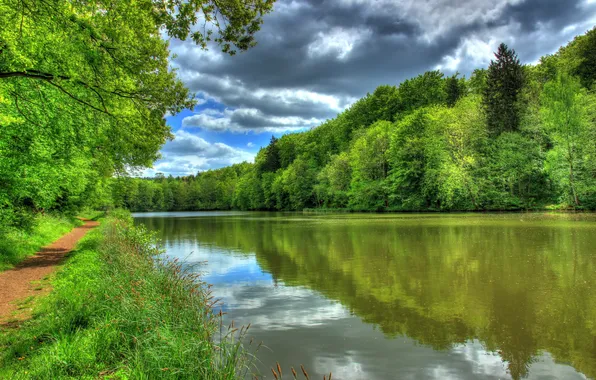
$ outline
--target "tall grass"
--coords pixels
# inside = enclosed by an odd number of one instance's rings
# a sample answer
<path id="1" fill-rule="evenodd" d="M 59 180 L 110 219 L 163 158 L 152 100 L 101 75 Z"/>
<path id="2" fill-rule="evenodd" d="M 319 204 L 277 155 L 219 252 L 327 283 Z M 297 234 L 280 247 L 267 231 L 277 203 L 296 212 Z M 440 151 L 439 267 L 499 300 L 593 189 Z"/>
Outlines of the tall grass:
<path id="1" fill-rule="evenodd" d="M 72 217 L 47 214 L 36 216 L 32 222 L 32 226 L 27 229 L 21 229 L 13 227 L 6 227 L 0 226 L 0 271 L 8 269 L 39 250 L 43 246 L 49 244 L 68 232 L 75 226 L 81 224 L 80 221 Z"/>
<path id="2" fill-rule="evenodd" d="M 131 221 L 111 218 L 103 222 L 101 227 L 88 234 L 52 282 L 55 291 L 39 302 L 33 319 L 18 329 L 5 329 L 0 336 L 0 378 L 123 378 L 146 379 L 160 378 L 191 379 L 237 379 L 251 373 L 253 358 L 241 343 L 247 332 L 247 328 L 236 329 L 233 325 L 222 331 L 221 314 L 214 313 L 212 307 L 214 302 L 208 287 L 193 274 L 183 271 L 178 263 L 163 260 L 152 236 L 141 228 L 133 227 Z"/>

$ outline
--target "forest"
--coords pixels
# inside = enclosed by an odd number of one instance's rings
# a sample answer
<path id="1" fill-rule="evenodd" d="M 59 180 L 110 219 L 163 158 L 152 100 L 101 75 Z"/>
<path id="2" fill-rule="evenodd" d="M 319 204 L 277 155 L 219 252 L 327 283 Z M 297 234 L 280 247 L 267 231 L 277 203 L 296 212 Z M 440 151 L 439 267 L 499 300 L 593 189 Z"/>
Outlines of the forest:
<path id="1" fill-rule="evenodd" d="M 596 77 L 596 28 L 576 38 L 553 55 L 543 56 L 536 65 L 522 65 L 513 49 L 501 43 L 488 68 L 476 69 L 469 78 L 432 71 L 404 81 L 399 86 L 381 85 L 333 119 L 308 131 L 272 137 L 269 145 L 259 150 L 254 163 L 243 163 L 182 177 L 135 178 L 123 176 L 112 179 L 105 199 L 96 199 L 101 207 L 120 206 L 136 211 L 211 210 L 303 210 L 308 209 L 370 211 L 454 211 L 554 209 L 596 209 L 596 96 L 593 90 Z"/>

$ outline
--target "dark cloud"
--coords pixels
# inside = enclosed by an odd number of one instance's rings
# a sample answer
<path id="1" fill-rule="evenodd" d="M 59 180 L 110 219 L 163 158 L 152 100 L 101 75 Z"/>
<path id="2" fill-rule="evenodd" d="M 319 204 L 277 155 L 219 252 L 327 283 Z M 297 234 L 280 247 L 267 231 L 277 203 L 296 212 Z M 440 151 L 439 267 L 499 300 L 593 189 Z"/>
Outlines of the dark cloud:
<path id="1" fill-rule="evenodd" d="M 582 6 L 586 2 L 575 0 L 568 0 L 564 1 L 558 0 L 542 0 L 540 1 L 525 1 L 518 4 L 511 4 L 507 6 L 504 12 L 503 20 L 514 20 L 520 23 L 522 32 L 529 33 L 538 29 L 540 25 L 547 25 L 554 32 L 576 22 L 580 19 L 579 14 L 586 12 L 594 14 L 594 5 Z"/>
<path id="2" fill-rule="evenodd" d="M 557 1 L 553 0 L 500 1 L 494 0 L 430 0 L 425 2 L 410 0 L 279 0 L 273 12 L 265 18 L 263 28 L 257 35 L 258 45 L 247 52 L 230 57 L 217 52 L 217 47 L 205 52 L 187 42 L 173 41 L 172 46 L 177 56 L 173 61 L 185 83 L 193 90 L 214 98 L 232 109 L 249 110 L 228 114 L 230 129 L 251 130 L 291 127 L 286 120 L 296 120 L 294 127 L 303 126 L 313 120 L 323 120 L 334 116 L 349 104 L 382 84 L 397 84 L 407 78 L 438 67 L 449 73 L 456 70 L 468 75 L 474 68 L 486 66 L 492 57 L 492 52 L 501 41 L 506 42 L 517 51 L 523 62 L 532 62 L 545 53 L 551 53 L 574 36 L 593 24 L 596 4 L 589 4 L 584 0 Z"/>

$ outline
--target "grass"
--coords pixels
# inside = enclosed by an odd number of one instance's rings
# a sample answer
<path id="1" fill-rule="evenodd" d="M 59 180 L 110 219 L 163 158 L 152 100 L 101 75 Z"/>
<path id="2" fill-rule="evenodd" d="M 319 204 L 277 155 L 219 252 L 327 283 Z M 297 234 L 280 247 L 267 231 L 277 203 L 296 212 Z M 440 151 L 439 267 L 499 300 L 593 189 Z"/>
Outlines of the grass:
<path id="1" fill-rule="evenodd" d="M 194 275 L 182 270 L 178 263 L 162 261 L 153 239 L 145 230 L 133 227 L 131 222 L 109 218 L 102 221 L 102 226 L 89 233 L 80 243 L 59 272 L 52 279 L 53 292 L 37 301 L 32 319 L 26 322 L 19 328 L 0 328 L 0 378 L 77 378 L 144 379 L 162 378 L 183 379 L 240 379 L 253 368 L 252 357 L 240 342 L 246 334 L 247 328 L 222 328 L 221 315 L 213 312 L 213 302 L 208 287 Z"/>
<path id="2" fill-rule="evenodd" d="M 97 220 L 106 215 L 106 211 L 101 211 L 90 209 L 83 209 L 85 210 L 81 210 L 78 212 L 78 216 L 85 219 L 96 220 Z"/>
<path id="3" fill-rule="evenodd" d="M 15 265 L 36 252 L 42 247 L 54 241 L 69 231 L 74 227 L 82 223 L 73 217 L 59 216 L 46 214 L 37 216 L 31 229 L 27 231 L 15 228 L 0 228 L 0 271 L 11 268 Z"/>

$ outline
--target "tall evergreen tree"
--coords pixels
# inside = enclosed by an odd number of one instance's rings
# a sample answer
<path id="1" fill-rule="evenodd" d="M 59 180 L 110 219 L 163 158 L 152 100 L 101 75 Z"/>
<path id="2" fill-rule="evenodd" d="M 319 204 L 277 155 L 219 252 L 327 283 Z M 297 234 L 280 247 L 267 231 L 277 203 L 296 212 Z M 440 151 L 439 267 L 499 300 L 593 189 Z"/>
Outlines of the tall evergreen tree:
<path id="1" fill-rule="evenodd" d="M 277 143 L 278 139 L 274 136 L 272 136 L 269 144 L 266 149 L 265 161 L 262 165 L 261 170 L 263 172 L 274 172 L 281 167 L 280 162 L 279 147 L 278 149 Z"/>
<path id="2" fill-rule="evenodd" d="M 488 130 L 494 137 L 504 132 L 511 131 L 518 131 L 520 122 L 520 114 L 518 98 L 524 85 L 524 75 L 523 68 L 514 50 L 509 48 L 503 43 L 501 43 L 495 56 L 497 61 L 491 61 L 487 74 L 486 85 L 484 92 L 483 102 L 487 117 Z"/>
<path id="3" fill-rule="evenodd" d="M 459 99 L 463 94 L 462 88 L 457 77 L 460 73 L 457 73 L 452 76 L 446 79 L 446 86 L 447 100 L 446 100 L 448 107 L 453 107 Z"/>

